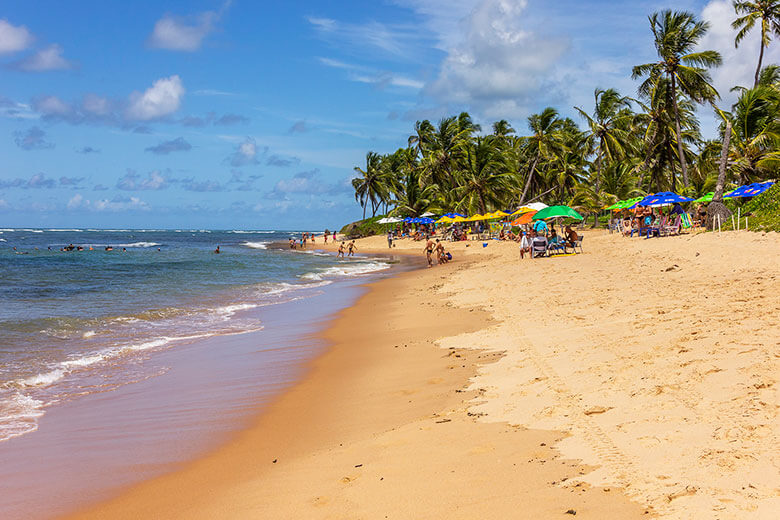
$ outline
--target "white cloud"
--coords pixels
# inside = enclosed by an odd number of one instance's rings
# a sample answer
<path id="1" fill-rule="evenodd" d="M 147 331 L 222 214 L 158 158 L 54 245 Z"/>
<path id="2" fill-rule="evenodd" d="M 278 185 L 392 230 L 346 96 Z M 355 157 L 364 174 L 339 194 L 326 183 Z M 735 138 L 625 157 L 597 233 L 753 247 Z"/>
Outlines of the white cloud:
<path id="1" fill-rule="evenodd" d="M 130 104 L 127 110 L 127 118 L 138 120 L 147 120 L 158 119 L 176 112 L 180 106 L 185 90 L 179 75 L 174 75 L 167 78 L 162 78 L 158 80 L 142 94 L 135 91 L 130 97 Z"/>
<path id="2" fill-rule="evenodd" d="M 96 211 L 106 211 L 115 212 L 133 210 L 146 210 L 150 209 L 149 204 L 137 197 L 124 197 L 118 196 L 111 200 L 103 199 L 95 201 L 89 206 Z"/>
<path id="3" fill-rule="evenodd" d="M 55 96 L 44 96 L 44 97 L 36 99 L 33 104 L 35 109 L 44 116 L 64 116 L 72 112 L 72 108 L 67 103 Z"/>
<path id="4" fill-rule="evenodd" d="M 193 16 L 183 17 L 166 14 L 156 22 L 152 33 L 149 37 L 147 42 L 150 47 L 178 51 L 186 51 L 190 52 L 198 50 L 207 36 L 215 30 L 217 23 L 226 10 L 230 7 L 231 0 L 227 0 L 218 11 L 206 11 Z"/>
<path id="5" fill-rule="evenodd" d="M 0 19 L 0 54 L 14 53 L 25 49 L 29 47 L 34 39 L 32 35 L 25 26 L 14 26 L 5 19 Z"/>
<path id="6" fill-rule="evenodd" d="M 56 70 L 65 70 L 73 68 L 73 64 L 67 60 L 62 56 L 63 52 L 62 47 L 56 44 L 52 44 L 15 64 L 14 67 L 24 71 L 35 72 L 40 72 Z"/>
<path id="7" fill-rule="evenodd" d="M 438 75 L 426 88 L 429 93 L 441 101 L 473 106 L 487 115 L 515 116 L 525 111 L 523 105 L 530 102 L 540 94 L 545 86 L 543 78 L 549 77 L 559 59 L 567 48 L 568 42 L 563 38 L 542 36 L 526 29 L 523 15 L 527 1 L 511 2 L 503 0 L 484 0 L 461 22 L 460 39 L 455 40 L 447 36 L 447 55 L 441 64 Z"/>
<path id="8" fill-rule="evenodd" d="M 347 77 L 352 81 L 369 84 L 379 88 L 383 88 L 387 86 L 393 86 L 403 88 L 420 89 L 426 84 L 422 81 L 411 78 L 397 75 L 391 72 L 381 71 L 371 68 L 347 63 L 334 59 L 318 57 L 320 63 L 328 67 L 339 69 L 347 71 Z"/>
<path id="9" fill-rule="evenodd" d="M 374 21 L 368 21 L 357 23 L 343 22 L 328 18 L 312 17 L 306 17 L 322 39 L 337 45 L 345 44 L 355 51 L 367 53 L 368 57 L 375 58 L 374 51 L 379 50 L 388 57 L 405 59 L 413 57 L 423 43 L 430 40 L 427 33 L 419 31 L 418 27 L 414 25 L 390 24 Z"/>
<path id="10" fill-rule="evenodd" d="M 714 85 L 720 94 L 722 99 L 720 105 L 723 109 L 730 110 L 731 105 L 737 100 L 738 94 L 729 92 L 732 87 L 738 85 L 748 87 L 753 87 L 755 70 L 758 60 L 760 24 L 756 26 L 740 44 L 739 48 L 735 48 L 734 42 L 736 31 L 730 27 L 736 16 L 730 1 L 720 0 L 712 0 L 702 9 L 701 18 L 710 23 L 710 30 L 701 41 L 700 48 L 716 50 L 721 53 L 723 60 L 722 66 L 711 71 Z M 780 63 L 780 40 L 774 39 L 765 51 L 762 66 Z"/>
<path id="11" fill-rule="evenodd" d="M 247 136 L 236 148 L 234 152 L 226 159 L 232 167 L 239 167 L 249 165 L 254 165 L 259 163 L 257 156 L 258 152 L 257 145 L 255 139 Z"/>
<path id="12" fill-rule="evenodd" d="M 10 207 L 9 205 L 4 199 L 0 199 L 0 210 L 8 209 Z"/>
<path id="13" fill-rule="evenodd" d="M 80 208 L 84 200 L 81 194 L 77 194 L 70 198 L 67 204 L 67 208 L 71 210 Z M 86 203 L 88 206 L 89 202 L 87 199 Z"/>

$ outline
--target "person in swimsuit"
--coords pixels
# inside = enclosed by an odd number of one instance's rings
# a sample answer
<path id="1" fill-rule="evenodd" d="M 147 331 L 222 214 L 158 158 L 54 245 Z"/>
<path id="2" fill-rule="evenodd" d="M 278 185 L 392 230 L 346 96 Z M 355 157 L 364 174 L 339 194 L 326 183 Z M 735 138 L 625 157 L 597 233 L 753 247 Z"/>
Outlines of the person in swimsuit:
<path id="1" fill-rule="evenodd" d="M 448 260 L 446 256 L 445 248 L 441 242 L 437 238 L 435 249 L 437 256 L 437 261 L 439 265 L 447 262 Z"/>
<path id="2" fill-rule="evenodd" d="M 348 256 L 354 256 L 356 249 L 355 241 L 354 240 L 350 242 L 348 246 Z"/>
<path id="3" fill-rule="evenodd" d="M 434 251 L 434 243 L 429 239 L 426 244 L 424 250 L 428 264 L 429 269 L 433 264 L 432 258 L 432 255 Z"/>
<path id="4" fill-rule="evenodd" d="M 337 254 L 337 258 L 340 257 L 344 257 L 344 245 L 342 242 L 339 246 Z"/>

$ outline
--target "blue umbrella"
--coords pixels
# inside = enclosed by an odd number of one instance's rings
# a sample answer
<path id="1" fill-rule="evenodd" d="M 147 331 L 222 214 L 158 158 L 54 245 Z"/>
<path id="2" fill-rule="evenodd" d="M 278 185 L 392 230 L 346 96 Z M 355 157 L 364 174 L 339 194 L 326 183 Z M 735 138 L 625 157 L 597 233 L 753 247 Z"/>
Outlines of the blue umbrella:
<path id="1" fill-rule="evenodd" d="M 455 218 L 456 217 L 461 217 L 465 218 L 467 216 L 465 215 L 464 215 L 456 213 L 448 213 L 443 216 L 445 216 L 451 219 Z"/>
<path id="2" fill-rule="evenodd" d="M 627 209 L 633 209 L 639 206 L 649 206 L 653 207 L 685 202 L 689 202 L 694 199 L 686 197 L 670 192 L 660 192 L 658 193 L 649 195 L 644 198 L 629 208 Z"/>
<path id="3" fill-rule="evenodd" d="M 430 224 L 434 223 L 434 220 L 430 218 L 424 217 L 422 218 L 414 219 L 418 222 L 416 223 L 426 224 Z"/>
<path id="4" fill-rule="evenodd" d="M 759 195 L 769 189 L 774 183 L 771 181 L 760 183 L 753 183 L 739 187 L 725 195 L 726 198 L 749 197 L 753 197 Z"/>

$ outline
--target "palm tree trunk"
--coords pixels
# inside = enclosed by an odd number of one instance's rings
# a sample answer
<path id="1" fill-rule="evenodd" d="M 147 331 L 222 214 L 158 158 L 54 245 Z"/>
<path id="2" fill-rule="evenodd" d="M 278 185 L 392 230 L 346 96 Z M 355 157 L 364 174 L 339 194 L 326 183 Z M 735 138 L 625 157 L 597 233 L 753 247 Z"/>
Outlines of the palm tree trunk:
<path id="1" fill-rule="evenodd" d="M 760 38 L 760 51 L 758 63 L 757 68 L 755 73 L 754 88 L 758 86 L 763 57 L 764 51 L 764 46 L 763 33 Z"/>
<path id="2" fill-rule="evenodd" d="M 365 220 L 366 218 L 366 212 L 367 204 L 367 200 L 363 200 L 362 202 L 363 210 L 363 218 L 361 219 Z"/>
<path id="3" fill-rule="evenodd" d="M 597 176 L 595 182 L 595 189 L 597 194 L 601 193 L 600 192 L 600 184 L 602 169 L 602 151 L 603 141 L 599 147 L 599 151 L 597 159 Z"/>
<path id="4" fill-rule="evenodd" d="M 732 128 L 732 124 L 730 119 L 726 119 L 726 123 L 719 167 L 719 172 L 712 202 L 716 202 L 723 203 L 723 195 L 729 146 Z"/>
<path id="5" fill-rule="evenodd" d="M 681 134 L 679 114 L 676 92 L 676 76 L 671 73 L 671 87 L 675 119 L 675 125 L 677 144 L 684 186 L 687 188 L 689 184 L 687 165 L 685 159 Z"/>
<path id="6" fill-rule="evenodd" d="M 524 202 L 531 183 L 534 172 L 541 153 L 540 150 L 538 150 L 529 172 L 525 186 L 520 199 L 519 203 L 521 206 Z"/>
<path id="7" fill-rule="evenodd" d="M 723 203 L 723 194 L 725 182 L 726 170 L 729 147 L 732 128 L 732 124 L 730 120 L 726 118 L 726 123 L 719 167 L 719 172 L 715 190 L 712 201 L 707 208 L 706 227 L 710 229 L 714 230 L 717 225 L 718 221 L 725 222 L 732 213 Z"/>

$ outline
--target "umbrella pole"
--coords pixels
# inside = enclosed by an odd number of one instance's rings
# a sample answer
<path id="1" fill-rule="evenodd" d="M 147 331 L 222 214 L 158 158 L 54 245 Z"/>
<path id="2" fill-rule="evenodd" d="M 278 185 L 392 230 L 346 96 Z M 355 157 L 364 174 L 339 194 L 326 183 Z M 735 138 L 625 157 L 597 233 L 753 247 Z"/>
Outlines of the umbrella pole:
<path id="1" fill-rule="evenodd" d="M 740 220 L 740 213 L 741 207 L 738 207 L 737 224 L 737 230 L 739 230 Z"/>

